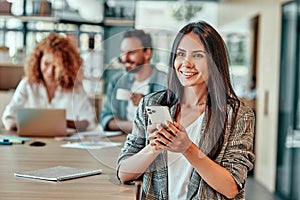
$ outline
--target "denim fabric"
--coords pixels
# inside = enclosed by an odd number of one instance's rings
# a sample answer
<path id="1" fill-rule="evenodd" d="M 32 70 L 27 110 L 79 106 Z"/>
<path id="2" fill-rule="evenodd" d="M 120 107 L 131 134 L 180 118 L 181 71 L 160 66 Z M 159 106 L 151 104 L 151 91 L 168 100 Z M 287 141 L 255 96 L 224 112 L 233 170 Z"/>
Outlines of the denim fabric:
<path id="1" fill-rule="evenodd" d="M 116 92 L 119 87 L 125 89 L 130 90 L 132 85 L 134 81 L 134 74 L 125 71 L 115 75 L 110 82 L 107 87 L 106 100 L 100 114 L 100 121 L 102 126 L 104 130 L 108 130 L 108 124 L 111 119 L 114 118 L 122 120 L 127 120 L 126 114 L 126 110 L 128 102 L 129 101 L 119 100 L 116 99 Z M 167 89 L 167 75 L 166 73 L 156 69 L 153 65 L 153 70 L 151 75 L 149 84 L 150 88 L 150 93 Z"/>

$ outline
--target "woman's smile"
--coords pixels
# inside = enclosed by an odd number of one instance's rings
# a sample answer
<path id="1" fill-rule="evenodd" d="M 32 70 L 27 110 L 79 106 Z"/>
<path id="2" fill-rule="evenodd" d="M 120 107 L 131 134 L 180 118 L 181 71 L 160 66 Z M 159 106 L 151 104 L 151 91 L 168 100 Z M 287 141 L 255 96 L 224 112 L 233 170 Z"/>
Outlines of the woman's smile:
<path id="1" fill-rule="evenodd" d="M 199 73 L 197 72 L 184 71 L 180 71 L 181 74 L 187 79 L 191 78 Z"/>

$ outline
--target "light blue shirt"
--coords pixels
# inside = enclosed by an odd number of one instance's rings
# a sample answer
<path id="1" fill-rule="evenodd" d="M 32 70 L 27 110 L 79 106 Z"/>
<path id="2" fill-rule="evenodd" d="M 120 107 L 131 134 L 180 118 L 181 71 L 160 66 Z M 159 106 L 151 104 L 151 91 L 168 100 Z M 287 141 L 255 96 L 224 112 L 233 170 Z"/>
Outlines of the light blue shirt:
<path id="1" fill-rule="evenodd" d="M 111 119 L 114 118 L 122 120 L 127 120 L 126 114 L 127 112 L 126 110 L 128 105 L 128 101 L 124 100 L 116 100 L 116 92 L 119 87 L 124 89 L 131 90 L 132 85 L 134 82 L 134 73 L 123 72 L 119 73 L 113 77 L 111 82 L 107 86 L 106 98 L 106 102 L 105 102 L 100 114 L 100 121 L 102 126 L 104 130 L 108 130 L 108 124 Z M 150 89 L 150 93 L 167 89 L 167 75 L 166 73 L 156 69 L 156 67 L 154 67 L 148 84 Z"/>

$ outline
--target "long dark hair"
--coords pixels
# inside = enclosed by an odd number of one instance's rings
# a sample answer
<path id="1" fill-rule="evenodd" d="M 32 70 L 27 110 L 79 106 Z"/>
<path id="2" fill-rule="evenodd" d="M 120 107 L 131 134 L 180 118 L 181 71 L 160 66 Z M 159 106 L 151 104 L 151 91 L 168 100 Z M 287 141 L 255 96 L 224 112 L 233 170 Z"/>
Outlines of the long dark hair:
<path id="1" fill-rule="evenodd" d="M 182 28 L 176 36 L 171 50 L 171 54 L 169 62 L 168 87 L 167 100 L 170 104 L 176 99 L 181 106 L 184 89 L 179 80 L 174 69 L 174 63 L 176 56 L 176 51 L 183 36 L 191 32 L 199 36 L 199 38 L 205 49 L 207 56 L 209 74 L 208 85 L 208 93 L 206 105 L 206 122 L 204 132 L 201 138 L 200 147 L 203 152 L 207 154 L 210 158 L 215 159 L 221 150 L 224 140 L 225 129 L 227 124 L 228 114 L 228 104 L 232 109 L 232 113 L 231 117 L 232 125 L 232 130 L 235 121 L 238 108 L 239 108 L 240 102 L 234 91 L 230 81 L 229 66 L 229 60 L 225 43 L 219 33 L 209 24 L 203 21 L 188 24 Z"/>

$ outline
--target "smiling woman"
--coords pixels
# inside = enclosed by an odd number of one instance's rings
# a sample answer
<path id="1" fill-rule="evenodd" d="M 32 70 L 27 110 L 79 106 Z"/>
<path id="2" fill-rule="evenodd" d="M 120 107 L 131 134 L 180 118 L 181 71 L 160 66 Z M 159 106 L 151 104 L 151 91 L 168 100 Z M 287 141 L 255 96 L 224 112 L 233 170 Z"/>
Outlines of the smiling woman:
<path id="1" fill-rule="evenodd" d="M 205 87 L 199 87 L 200 91 L 206 91 L 206 87 L 208 79 L 208 70 L 206 54 L 203 46 L 197 35 L 193 33 L 190 33 L 183 37 L 176 53 L 176 58 L 174 63 L 174 67 L 176 71 L 178 78 L 183 86 L 187 84 L 191 86 L 197 86 L 201 84 Z M 195 92 L 195 94 L 201 94 L 201 92 Z"/>
<path id="2" fill-rule="evenodd" d="M 143 179 L 142 199 L 197 199 L 204 200 L 208 199 L 223 200 L 228 199 L 245 200 L 245 183 L 248 171 L 253 168 L 254 158 L 253 150 L 254 114 L 252 110 L 240 102 L 231 85 L 228 66 L 228 58 L 224 41 L 216 30 L 205 21 L 188 24 L 182 28 L 176 36 L 172 47 L 169 65 L 168 90 L 149 94 L 144 97 L 138 108 L 133 125 L 133 132 L 129 134 L 118 159 L 117 176 L 123 184 L 134 180 Z M 152 123 L 147 114 L 147 106 L 153 105 L 169 106 L 174 123 L 168 122 L 161 124 Z"/>

